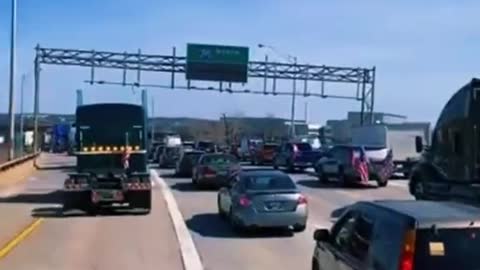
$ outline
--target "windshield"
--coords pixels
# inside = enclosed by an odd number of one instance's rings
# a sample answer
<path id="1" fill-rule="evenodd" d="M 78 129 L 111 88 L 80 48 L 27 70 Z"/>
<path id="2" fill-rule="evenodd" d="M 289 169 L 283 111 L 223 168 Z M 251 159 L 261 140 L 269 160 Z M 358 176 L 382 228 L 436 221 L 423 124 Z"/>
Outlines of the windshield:
<path id="1" fill-rule="evenodd" d="M 80 142 L 79 147 L 104 146 L 122 146 L 126 145 L 135 146 L 135 145 L 142 146 L 144 141 L 142 128 L 133 128 L 126 129 L 122 127 L 116 128 L 107 128 L 103 126 L 82 126 L 79 134 Z"/>
<path id="2" fill-rule="evenodd" d="M 178 147 L 167 147 L 166 150 L 166 154 L 169 156 L 179 155 L 180 151 L 180 148 Z"/>
<path id="3" fill-rule="evenodd" d="M 296 189 L 296 185 L 293 182 L 288 176 L 270 175 L 266 175 L 250 176 L 250 175 L 243 178 L 245 182 L 245 186 L 247 190 L 273 190 L 292 189 Z"/>
<path id="4" fill-rule="evenodd" d="M 263 149 L 268 151 L 275 150 L 277 149 L 278 145 L 268 144 L 267 144 L 263 146 Z"/>
<path id="5" fill-rule="evenodd" d="M 215 165 L 220 165 L 237 163 L 238 162 L 236 158 L 234 156 L 228 155 L 208 155 L 210 156 L 205 156 L 202 160 L 203 165 L 204 164 Z"/>
<path id="6" fill-rule="evenodd" d="M 435 231 L 431 229 L 427 229 L 419 230 L 416 237 L 417 241 L 415 250 L 416 254 L 415 265 L 416 269 L 452 269 L 465 270 L 480 269 L 480 260 L 478 260 L 478 250 L 480 250 L 480 228 L 459 228 L 457 229 L 439 229 Z"/>
<path id="7" fill-rule="evenodd" d="M 189 153 L 185 154 L 184 158 L 189 161 L 194 162 L 198 161 L 203 154 L 204 153 Z"/>
<path id="8" fill-rule="evenodd" d="M 214 147 L 214 143 L 212 142 L 199 142 L 198 145 L 199 148 L 212 148 Z"/>

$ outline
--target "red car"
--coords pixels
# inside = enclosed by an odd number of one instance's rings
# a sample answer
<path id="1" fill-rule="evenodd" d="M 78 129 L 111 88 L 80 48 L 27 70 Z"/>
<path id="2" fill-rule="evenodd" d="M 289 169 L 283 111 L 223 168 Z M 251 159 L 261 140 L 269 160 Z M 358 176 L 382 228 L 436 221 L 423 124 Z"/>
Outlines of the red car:
<path id="1" fill-rule="evenodd" d="M 274 143 L 267 143 L 265 144 L 259 145 L 255 150 L 252 156 L 252 162 L 251 160 L 252 165 L 262 165 L 266 163 L 272 163 L 276 152 L 279 145 Z"/>

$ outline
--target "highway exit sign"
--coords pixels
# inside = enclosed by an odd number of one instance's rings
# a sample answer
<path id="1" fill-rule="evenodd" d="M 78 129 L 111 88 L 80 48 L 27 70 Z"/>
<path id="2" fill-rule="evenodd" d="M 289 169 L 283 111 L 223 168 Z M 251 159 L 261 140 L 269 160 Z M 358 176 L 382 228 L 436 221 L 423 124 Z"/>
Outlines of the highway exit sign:
<path id="1" fill-rule="evenodd" d="M 248 74 L 249 48 L 246 47 L 215 45 L 193 44 L 187 44 L 186 78 L 186 79 L 191 80 L 223 81 L 226 82 L 247 82 Z"/>

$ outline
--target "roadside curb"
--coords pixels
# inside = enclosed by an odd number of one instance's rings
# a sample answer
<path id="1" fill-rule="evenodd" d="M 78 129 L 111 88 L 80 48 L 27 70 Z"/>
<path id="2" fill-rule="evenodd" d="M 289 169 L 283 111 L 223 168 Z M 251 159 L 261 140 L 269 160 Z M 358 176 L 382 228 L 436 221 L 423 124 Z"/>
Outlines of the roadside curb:
<path id="1" fill-rule="evenodd" d="M 175 229 L 183 263 L 184 270 L 204 270 L 201 260 L 194 243 L 189 231 L 185 224 L 184 219 L 180 211 L 172 192 L 169 187 L 164 180 L 158 174 L 154 169 L 150 169 L 151 181 L 157 183 L 161 188 L 164 199 L 166 202 L 169 214 Z"/>

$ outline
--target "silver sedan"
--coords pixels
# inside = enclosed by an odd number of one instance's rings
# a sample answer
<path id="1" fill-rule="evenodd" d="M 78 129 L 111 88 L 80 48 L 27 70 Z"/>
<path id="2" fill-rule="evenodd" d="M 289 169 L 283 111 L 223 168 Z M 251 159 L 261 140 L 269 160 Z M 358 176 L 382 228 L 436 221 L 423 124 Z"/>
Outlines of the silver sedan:
<path id="1" fill-rule="evenodd" d="M 217 202 L 219 214 L 224 218 L 228 218 L 234 229 L 256 228 L 263 227 L 291 227 L 296 232 L 304 231 L 306 227 L 308 215 L 308 209 L 306 197 L 299 191 L 296 185 L 288 175 L 280 171 L 267 169 L 255 169 L 251 170 L 243 170 L 231 178 L 228 186 L 220 189 Z"/>

